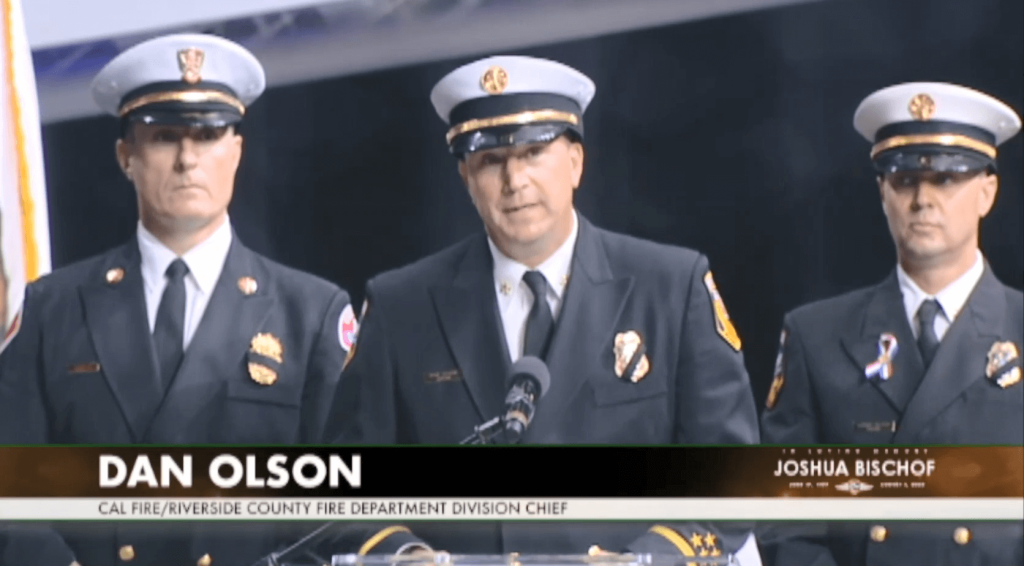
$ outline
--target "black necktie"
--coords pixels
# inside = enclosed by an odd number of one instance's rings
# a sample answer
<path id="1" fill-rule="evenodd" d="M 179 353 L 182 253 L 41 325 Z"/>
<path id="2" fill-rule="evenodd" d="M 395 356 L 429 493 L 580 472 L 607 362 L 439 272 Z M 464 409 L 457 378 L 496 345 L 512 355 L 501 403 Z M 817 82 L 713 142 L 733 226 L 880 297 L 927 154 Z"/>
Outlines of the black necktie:
<path id="1" fill-rule="evenodd" d="M 166 272 L 168 281 L 158 309 L 153 336 L 154 344 L 159 358 L 161 383 L 165 392 L 177 370 L 183 356 L 184 323 L 186 303 L 186 293 L 184 278 L 188 271 L 187 265 L 180 259 L 176 259 L 169 266 Z"/>
<path id="2" fill-rule="evenodd" d="M 553 326 L 553 317 L 547 299 L 547 283 L 545 277 L 539 271 L 529 271 L 522 276 L 534 296 L 534 302 L 527 318 L 523 356 L 535 356 L 544 360 L 549 339 Z"/>
<path id="3" fill-rule="evenodd" d="M 918 337 L 918 345 L 926 368 L 929 367 L 939 346 L 939 340 L 934 329 L 934 325 L 936 317 L 942 308 L 935 299 L 931 299 L 923 302 L 918 311 L 919 332 Z"/>

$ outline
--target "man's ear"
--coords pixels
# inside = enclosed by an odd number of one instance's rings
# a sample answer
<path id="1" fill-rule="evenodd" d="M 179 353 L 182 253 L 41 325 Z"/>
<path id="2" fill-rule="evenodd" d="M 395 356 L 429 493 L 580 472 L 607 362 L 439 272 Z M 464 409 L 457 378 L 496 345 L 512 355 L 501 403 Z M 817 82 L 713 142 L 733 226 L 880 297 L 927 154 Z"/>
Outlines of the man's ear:
<path id="1" fill-rule="evenodd" d="M 232 127 L 228 134 L 231 136 L 231 142 L 233 146 L 234 154 L 233 158 L 234 160 L 234 166 L 236 170 L 240 164 L 244 145 L 244 137 L 240 134 Z"/>
<path id="2" fill-rule="evenodd" d="M 568 150 L 569 154 L 572 180 L 572 185 L 574 189 L 579 187 L 583 170 L 583 166 L 585 158 L 585 152 L 581 143 L 573 141 L 569 146 Z"/>
<path id="3" fill-rule="evenodd" d="M 889 215 L 887 208 L 885 196 L 885 183 L 886 185 L 885 175 L 879 174 L 875 177 L 878 185 L 880 202 L 883 212 L 887 218 Z"/>
<path id="4" fill-rule="evenodd" d="M 979 210 L 980 218 L 985 218 L 990 212 L 995 202 L 996 197 L 998 193 L 998 176 L 988 171 L 981 180 L 981 185 L 979 193 Z"/>
<path id="5" fill-rule="evenodd" d="M 466 156 L 461 156 L 458 160 L 458 168 L 459 174 L 467 188 L 469 187 L 468 176 L 469 172 L 468 169 L 468 165 Z"/>
<path id="6" fill-rule="evenodd" d="M 131 173 L 130 169 L 131 165 L 131 156 L 132 148 L 130 142 L 127 142 L 123 139 L 118 139 L 115 144 L 115 153 L 118 164 L 127 178 L 131 181 Z"/>

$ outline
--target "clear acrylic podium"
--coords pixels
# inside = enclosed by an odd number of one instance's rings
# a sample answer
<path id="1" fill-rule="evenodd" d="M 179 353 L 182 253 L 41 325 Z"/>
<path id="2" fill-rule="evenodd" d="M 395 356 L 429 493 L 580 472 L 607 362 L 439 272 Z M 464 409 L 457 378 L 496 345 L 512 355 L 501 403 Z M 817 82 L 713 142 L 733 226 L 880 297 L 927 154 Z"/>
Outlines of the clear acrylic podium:
<path id="1" fill-rule="evenodd" d="M 430 554 L 397 556 L 391 555 L 361 555 L 352 554 L 332 556 L 331 566 L 542 566 L 737 566 L 739 562 L 731 555 L 686 557 L 675 555 L 629 554 L 593 555 L 589 554 L 569 555 L 532 555 L 515 553 L 500 555 L 464 555 L 439 552 Z"/>

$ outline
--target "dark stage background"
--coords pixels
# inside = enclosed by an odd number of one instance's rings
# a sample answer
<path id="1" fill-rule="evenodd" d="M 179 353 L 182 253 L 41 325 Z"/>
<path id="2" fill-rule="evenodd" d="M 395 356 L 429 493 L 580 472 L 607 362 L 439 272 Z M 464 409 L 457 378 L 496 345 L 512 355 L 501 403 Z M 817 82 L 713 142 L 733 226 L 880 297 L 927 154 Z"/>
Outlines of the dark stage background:
<path id="1" fill-rule="evenodd" d="M 991 93 L 1021 112 L 1024 98 L 1024 4 L 1019 0 L 833 0 L 519 51 L 566 62 L 592 77 L 599 89 L 586 116 L 587 169 L 576 201 L 581 212 L 602 227 L 658 241 L 697 248 L 709 255 L 719 288 L 742 338 L 758 404 L 762 406 L 771 377 L 783 312 L 799 305 L 876 282 L 894 268 L 895 257 L 868 157 L 869 145 L 852 128 L 852 115 L 859 102 L 873 90 L 898 82 L 928 80 L 960 83 Z M 246 148 L 231 213 L 239 238 L 260 253 L 341 284 L 360 305 L 365 280 L 434 252 L 482 228 L 444 144 L 445 125 L 434 113 L 428 95 L 437 79 L 473 57 L 270 90 L 249 109 Z M 50 125 L 44 131 L 54 268 L 91 255 L 131 238 L 137 218 L 135 195 L 114 161 L 115 119 L 97 118 Z M 1000 279 L 1020 289 L 1024 272 L 1024 212 L 1021 134 L 1000 149 L 1001 189 L 995 210 L 983 224 L 983 249 Z M 345 53 L 309 53 L 309 57 L 345 57 Z"/>

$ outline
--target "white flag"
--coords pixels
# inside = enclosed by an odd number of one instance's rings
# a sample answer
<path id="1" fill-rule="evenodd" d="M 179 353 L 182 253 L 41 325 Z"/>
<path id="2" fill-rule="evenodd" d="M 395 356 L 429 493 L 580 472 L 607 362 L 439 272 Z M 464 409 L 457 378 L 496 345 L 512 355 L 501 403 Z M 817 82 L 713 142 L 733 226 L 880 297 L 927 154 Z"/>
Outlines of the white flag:
<path id="1" fill-rule="evenodd" d="M 26 285 L 51 270 L 48 209 L 37 93 L 32 57 L 25 29 L 21 0 L 0 0 L 0 122 L 0 235 L 0 293 L 0 329 L 3 333 L 3 348 L 19 328 L 22 303 Z"/>

